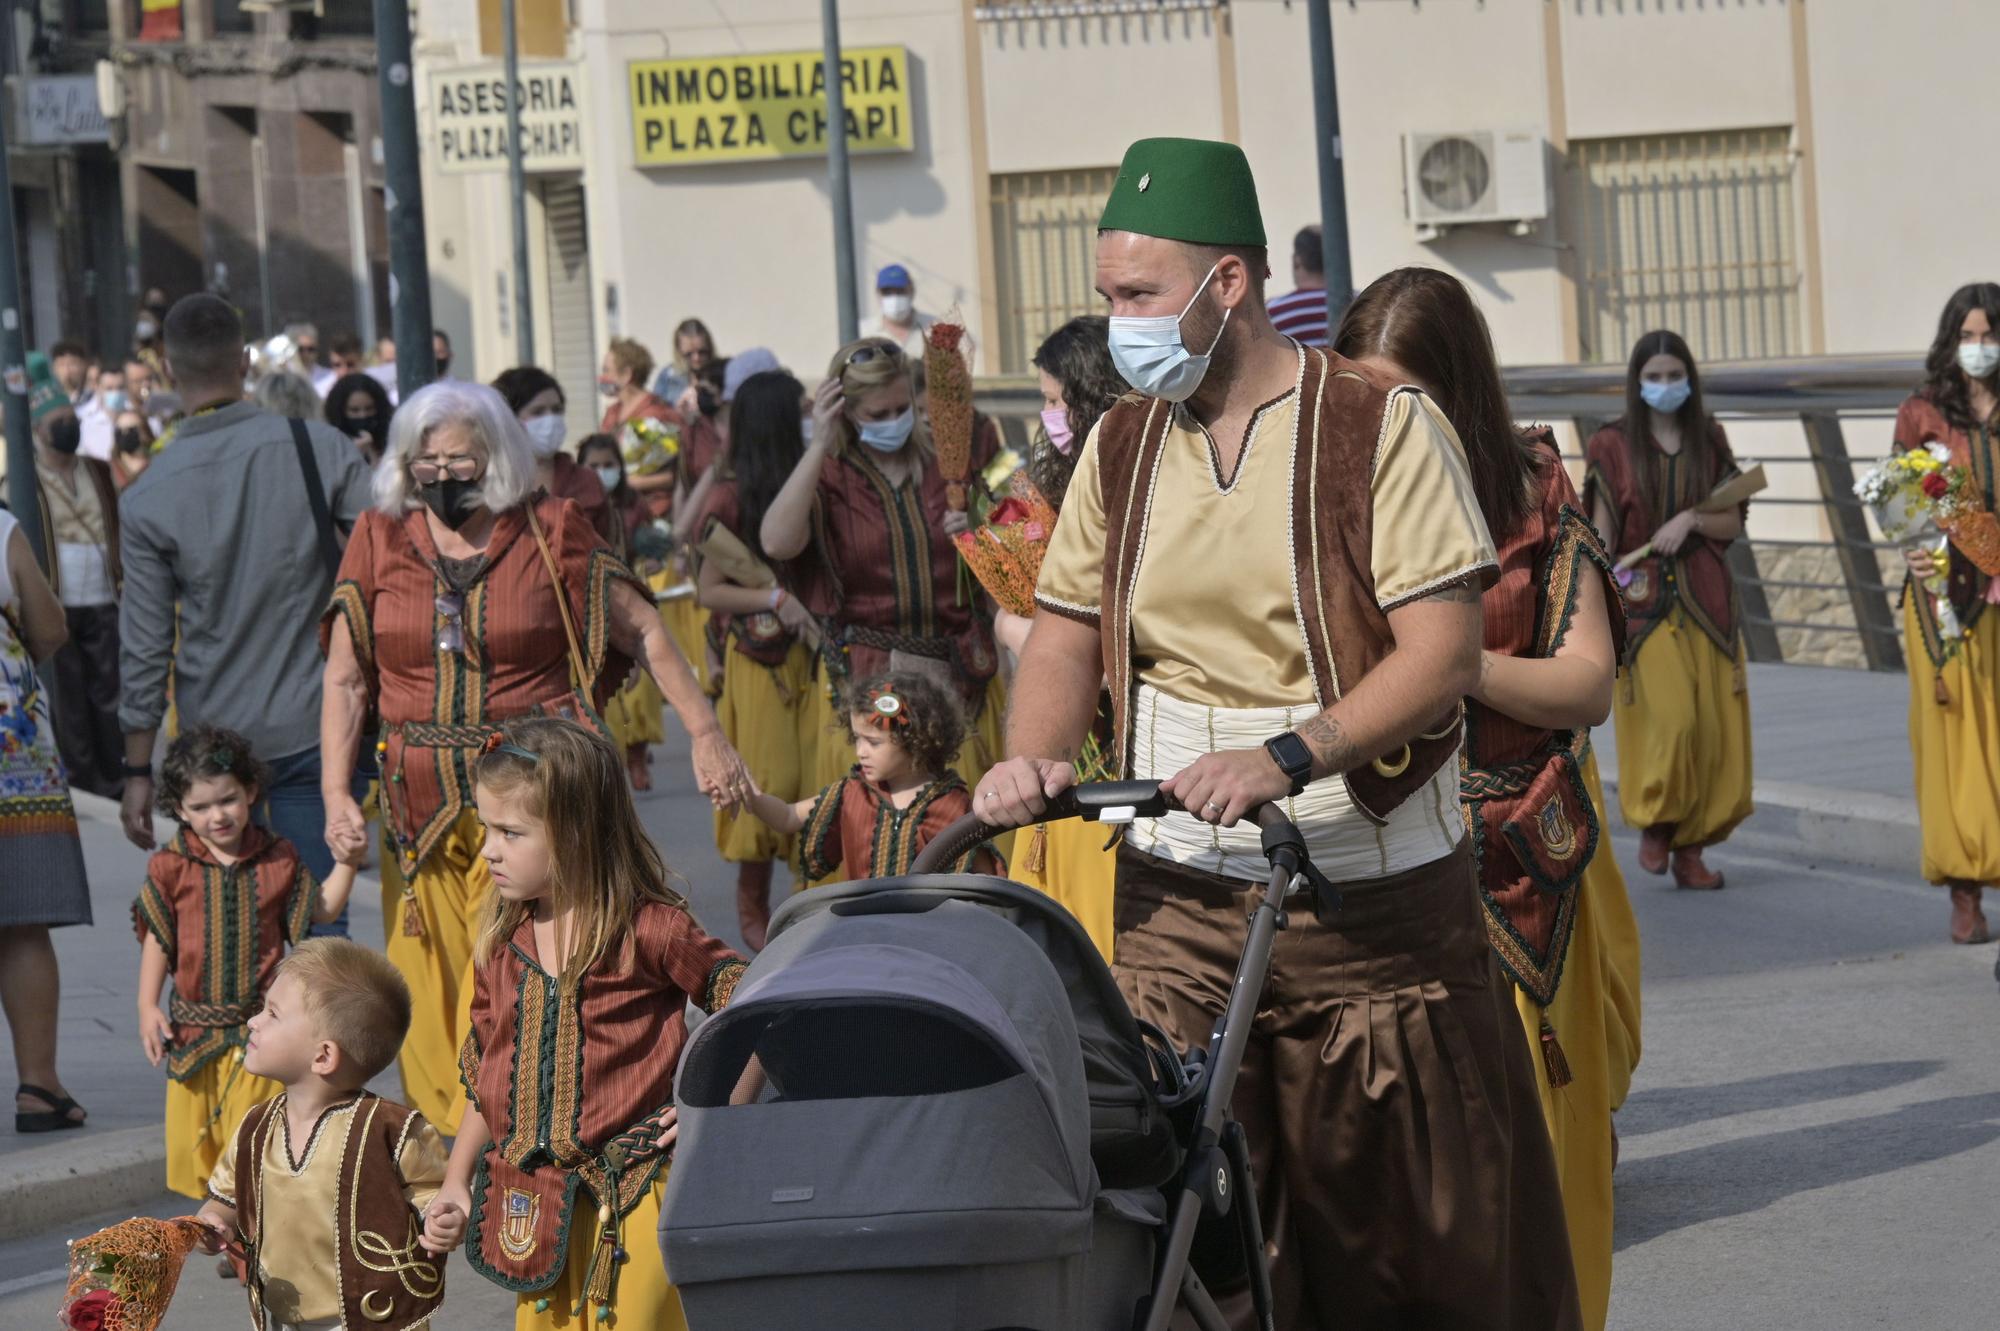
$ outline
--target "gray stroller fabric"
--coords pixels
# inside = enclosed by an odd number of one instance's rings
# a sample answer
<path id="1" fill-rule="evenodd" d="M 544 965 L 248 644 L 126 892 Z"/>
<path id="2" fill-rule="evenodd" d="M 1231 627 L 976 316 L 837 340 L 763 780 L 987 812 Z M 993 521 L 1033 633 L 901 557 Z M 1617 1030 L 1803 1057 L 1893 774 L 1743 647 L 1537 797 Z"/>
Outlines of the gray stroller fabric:
<path id="1" fill-rule="evenodd" d="M 1033 939 L 992 909 L 945 897 L 911 909 L 869 910 L 865 893 L 794 917 L 746 972 L 728 1008 L 703 1024 L 688 1043 L 677 1082 L 681 1130 L 661 1216 L 661 1241 L 670 1275 L 696 1330 L 766 1324 L 803 1328 L 1083 1328 L 1126 1324 L 1150 1277 L 1153 1199 L 1101 1193 L 1090 1155 L 1090 1105 L 1077 1030 L 1064 982 Z M 756 1103 L 730 1104 L 753 1056 L 769 1081 Z"/>

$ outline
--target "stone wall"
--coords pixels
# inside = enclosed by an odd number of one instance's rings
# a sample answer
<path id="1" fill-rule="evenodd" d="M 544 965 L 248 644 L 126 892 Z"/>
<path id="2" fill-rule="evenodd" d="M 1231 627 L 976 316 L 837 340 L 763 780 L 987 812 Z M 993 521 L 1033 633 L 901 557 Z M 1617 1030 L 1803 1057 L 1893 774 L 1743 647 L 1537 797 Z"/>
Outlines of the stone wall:
<path id="1" fill-rule="evenodd" d="M 1803 547 L 1762 544 L 1750 543 L 1762 580 L 1773 582 L 1822 584 L 1818 587 L 1766 586 L 1772 620 L 1834 627 L 1842 631 L 1782 627 L 1776 631 L 1784 663 L 1867 669 L 1861 638 L 1855 631 L 1855 618 L 1837 554 L 1831 547 Z M 1876 551 L 1883 587 L 1900 588 L 1904 566 L 1900 555 L 1892 550 Z M 1901 623 L 1895 608 L 1895 592 L 1886 595 L 1895 622 Z"/>

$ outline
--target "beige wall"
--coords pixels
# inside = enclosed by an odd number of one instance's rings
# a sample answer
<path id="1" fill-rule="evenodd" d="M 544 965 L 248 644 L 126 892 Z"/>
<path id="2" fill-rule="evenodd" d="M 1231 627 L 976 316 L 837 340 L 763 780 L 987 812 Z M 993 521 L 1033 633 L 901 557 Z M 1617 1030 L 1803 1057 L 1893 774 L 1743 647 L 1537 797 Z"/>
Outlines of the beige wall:
<path id="1" fill-rule="evenodd" d="M 1929 0 L 1895 7 L 1893 22 L 1873 0 L 1812 0 L 1806 9 L 1821 214 L 1828 350 L 1838 352 L 1909 350 L 1927 346 L 1945 300 L 1956 287 L 1969 281 L 2000 279 L 2000 256 L 1991 219 L 2000 215 L 2000 179 L 1991 168 L 1994 150 L 1990 96 L 1994 55 L 2000 51 L 2000 5 L 1987 0 Z"/>
<path id="2" fill-rule="evenodd" d="M 1552 0 L 1560 6 L 1565 91 L 1571 137 L 1608 137 L 1792 124 L 1790 12 L 1801 0 L 1622 0 Z M 1504 4 L 1497 7 L 1515 11 L 1539 6 Z M 1923 8 L 1934 0 L 1920 0 L 1907 8 Z M 1874 4 L 1878 13 L 1893 6 Z"/>

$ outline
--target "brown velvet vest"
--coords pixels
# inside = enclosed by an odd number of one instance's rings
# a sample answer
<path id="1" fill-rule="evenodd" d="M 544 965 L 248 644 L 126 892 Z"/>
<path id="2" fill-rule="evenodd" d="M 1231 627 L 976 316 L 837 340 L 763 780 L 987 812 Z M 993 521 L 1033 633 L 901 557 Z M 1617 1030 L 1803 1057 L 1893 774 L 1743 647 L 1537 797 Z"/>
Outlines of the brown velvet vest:
<path id="1" fill-rule="evenodd" d="M 1382 661 L 1395 645 L 1387 617 L 1377 603 L 1371 563 L 1373 511 L 1370 482 L 1383 439 L 1392 394 L 1411 390 L 1343 358 L 1306 348 L 1287 522 L 1296 617 L 1318 706 L 1327 708 Z M 1122 772 L 1129 761 L 1130 713 L 1134 692 L 1131 597 L 1148 540 L 1172 540 L 1172 533 L 1153 531 L 1149 521 L 1159 462 L 1173 419 L 1173 407 L 1161 401 L 1132 395 L 1115 404 L 1102 418 L 1097 433 L 1098 466 L 1107 528 L 1099 625 L 1113 711 L 1113 748 Z M 1381 824 L 1407 797 L 1430 780 L 1458 746 L 1462 708 L 1456 704 L 1405 745 L 1343 775 L 1351 797 L 1364 815 Z"/>
<path id="2" fill-rule="evenodd" d="M 401 1331 L 424 1326 L 440 1307 L 444 1297 L 444 1256 L 425 1252 L 419 1240 L 423 1222 L 407 1202 L 397 1159 L 416 1111 L 365 1092 L 354 1110 L 340 1167 L 340 1204 L 334 1220 L 343 1327 Z M 252 1324 L 261 1331 L 265 1321 L 256 1247 L 262 1243 L 260 1163 L 271 1133 L 279 1128 L 284 1101 L 282 1097 L 250 1109 L 236 1142 L 238 1228 L 246 1239 Z M 321 1217 L 305 1217 L 307 1223 L 318 1223 Z"/>

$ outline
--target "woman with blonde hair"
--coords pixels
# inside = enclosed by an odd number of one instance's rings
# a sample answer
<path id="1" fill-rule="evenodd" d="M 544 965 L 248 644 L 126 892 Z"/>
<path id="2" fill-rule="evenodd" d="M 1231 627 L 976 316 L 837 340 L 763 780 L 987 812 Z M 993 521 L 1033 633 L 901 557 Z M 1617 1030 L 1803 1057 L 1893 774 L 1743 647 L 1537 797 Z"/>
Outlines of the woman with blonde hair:
<path id="1" fill-rule="evenodd" d="M 463 1000 L 473 919 L 492 885 L 471 800 L 471 765 L 503 723 L 523 716 L 560 716 L 603 731 L 600 710 L 635 662 L 651 675 L 690 733 L 697 786 L 717 804 L 734 805 L 749 793 L 749 777 L 686 662 L 664 629 L 646 587 L 612 553 L 573 502 L 540 492 L 533 449 L 518 418 L 495 389 L 445 380 L 410 396 L 393 419 L 387 453 L 374 474 L 376 506 L 355 526 L 321 633 L 327 657 L 321 733 L 330 844 L 361 835 L 362 813 L 348 787 L 366 716 L 378 713 L 387 842 L 383 880 L 387 951 L 408 979 L 419 1014 L 400 1056 L 406 1098 L 446 1133 L 455 1133 L 464 1104 L 457 1059 L 467 1025 Z"/>
<path id="2" fill-rule="evenodd" d="M 999 753 L 998 729 L 1002 698 L 989 613 L 978 593 L 961 591 L 959 558 L 950 537 L 969 528 L 965 514 L 948 508 L 944 481 L 927 432 L 916 417 L 909 361 L 896 342 L 866 337 L 840 349 L 813 397 L 811 431 L 803 456 L 761 520 L 762 549 L 781 566 L 780 580 L 803 598 L 823 627 L 821 662 L 826 676 L 814 691 L 826 740 L 808 788 L 816 789 L 842 777 L 855 761 L 830 692 L 858 679 L 891 670 L 921 670 L 957 691 L 973 723 L 954 768 L 974 785 Z M 991 461 L 995 441 L 987 434 L 975 438 L 971 464 L 974 477 Z"/>

